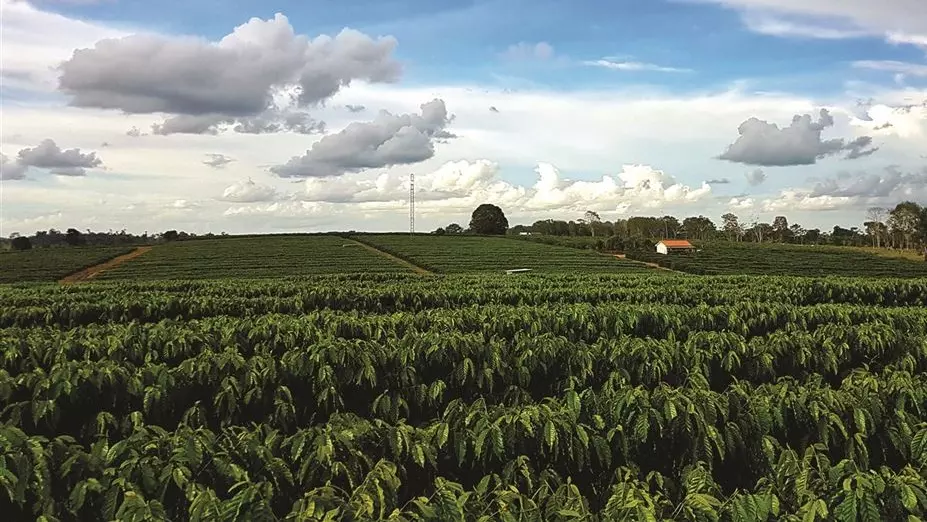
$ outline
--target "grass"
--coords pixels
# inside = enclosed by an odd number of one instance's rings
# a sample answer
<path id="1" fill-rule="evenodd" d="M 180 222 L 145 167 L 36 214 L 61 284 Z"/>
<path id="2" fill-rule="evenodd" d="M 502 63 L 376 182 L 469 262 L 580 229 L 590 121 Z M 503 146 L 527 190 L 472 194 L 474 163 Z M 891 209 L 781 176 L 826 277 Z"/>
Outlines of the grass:
<path id="1" fill-rule="evenodd" d="M 53 282 L 73 273 L 132 251 L 135 247 L 119 246 L 83 246 L 81 247 L 59 247 L 39 248 L 23 251 L 6 251 L 0 252 L 0 283 L 37 282 Z"/>
<path id="2" fill-rule="evenodd" d="M 456 273 L 493 272 L 516 268 L 529 268 L 534 271 L 547 273 L 582 272 L 637 272 L 654 270 L 640 264 L 593 252 L 562 246 L 551 245 L 502 237 L 466 236 L 445 236 L 389 234 L 351 236 L 353 237 L 431 271 L 439 273 Z"/>
<path id="3" fill-rule="evenodd" d="M 158 245 L 150 252 L 101 275 L 98 279 L 109 280 L 202 279 L 237 278 L 259 278 L 348 273 L 410 272 L 409 268 L 367 250 L 363 246 L 336 236 L 277 236 L 215 239 L 174 242 Z"/>
<path id="4" fill-rule="evenodd" d="M 859 248 L 827 246 L 717 242 L 696 244 L 700 251 L 690 254 L 673 254 L 666 256 L 650 252 L 629 253 L 629 257 L 640 260 L 654 262 L 671 269 L 696 274 L 830 276 L 899 277 L 927 277 L 927 263 L 904 258 L 881 255 Z"/>

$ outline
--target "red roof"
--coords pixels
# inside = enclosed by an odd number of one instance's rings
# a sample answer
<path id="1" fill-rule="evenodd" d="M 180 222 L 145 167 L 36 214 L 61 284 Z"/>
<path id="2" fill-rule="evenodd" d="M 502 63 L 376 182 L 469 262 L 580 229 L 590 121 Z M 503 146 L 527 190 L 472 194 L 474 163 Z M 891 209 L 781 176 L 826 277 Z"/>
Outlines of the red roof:
<path id="1" fill-rule="evenodd" d="M 666 246 L 666 247 L 671 248 L 695 248 L 692 244 L 686 240 L 663 240 L 660 242 Z"/>

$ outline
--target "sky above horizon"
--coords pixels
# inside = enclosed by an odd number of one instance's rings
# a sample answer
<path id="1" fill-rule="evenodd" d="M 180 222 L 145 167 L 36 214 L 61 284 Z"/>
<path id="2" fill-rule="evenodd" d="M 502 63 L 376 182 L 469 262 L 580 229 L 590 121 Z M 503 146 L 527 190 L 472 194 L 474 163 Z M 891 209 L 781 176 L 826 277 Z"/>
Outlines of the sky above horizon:
<path id="1" fill-rule="evenodd" d="M 335 1 L 75 0 L 0 0 L 0 236 L 56 228 L 248 233 L 342 230 L 395 231 L 408 229 L 409 173 L 416 173 L 417 229 L 424 232 L 455 221 L 465 226 L 473 209 L 484 201 L 502 206 L 511 224 L 529 224 L 538 218 L 578 219 L 591 209 L 608 221 L 634 215 L 719 216 L 731 210 L 745 222 L 783 216 L 806 227 L 860 226 L 870 206 L 890 207 L 905 199 L 927 204 L 927 3 L 920 0 L 591 0 Z"/>

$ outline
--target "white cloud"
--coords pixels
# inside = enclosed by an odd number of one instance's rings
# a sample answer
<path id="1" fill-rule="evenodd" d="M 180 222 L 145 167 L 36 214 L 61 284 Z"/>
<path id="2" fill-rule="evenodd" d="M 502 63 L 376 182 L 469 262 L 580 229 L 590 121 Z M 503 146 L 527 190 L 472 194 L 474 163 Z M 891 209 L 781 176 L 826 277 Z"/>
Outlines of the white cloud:
<path id="1" fill-rule="evenodd" d="M 921 141 L 927 134 L 927 104 L 894 106 L 882 104 L 875 104 L 867 107 L 863 118 L 855 117 L 851 118 L 851 124 L 860 127 L 865 127 L 876 135 L 896 135 L 904 139 L 916 138 Z"/>
<path id="2" fill-rule="evenodd" d="M 226 188 L 223 193 L 220 199 L 225 201 L 242 203 L 270 201 L 277 198 L 278 195 L 276 189 L 268 185 L 259 184 L 249 179 L 247 180 L 238 182 Z"/>
<path id="3" fill-rule="evenodd" d="M 740 211 L 753 209 L 756 205 L 756 201 L 752 198 L 748 197 L 736 197 L 730 199 L 727 204 L 730 209 Z"/>
<path id="4" fill-rule="evenodd" d="M 782 191 L 777 197 L 768 199 L 763 202 L 763 210 L 767 212 L 812 211 L 830 211 L 842 209 L 855 203 L 855 199 L 848 197 L 822 196 L 812 196 L 809 191 L 805 191 L 792 189 L 787 189 Z"/>
<path id="5" fill-rule="evenodd" d="M 266 204 L 247 205 L 228 208 L 224 213 L 225 216 L 255 216 L 292 218 L 293 217 L 310 217 L 324 214 L 324 206 L 317 203 L 302 201 L 282 201 Z"/>
<path id="6" fill-rule="evenodd" d="M 683 184 L 664 172 L 642 165 L 627 165 L 616 175 L 605 175 L 598 181 L 573 181 L 562 179 L 559 170 L 549 163 L 541 163 L 536 166 L 537 180 L 532 186 L 517 185 L 500 179 L 498 165 L 488 160 L 479 160 L 474 162 L 462 161 L 446 163 L 433 172 L 416 176 L 416 197 L 421 209 L 461 209 L 472 208 L 481 201 L 491 201 L 517 212 L 552 211 L 591 209 L 607 211 L 622 211 L 659 208 L 665 205 L 684 205 L 700 201 L 712 191 L 706 182 L 696 189 Z M 306 200 L 333 203 L 382 203 L 401 205 L 407 200 L 409 187 L 407 175 L 383 174 L 373 179 L 311 179 L 306 181 L 306 191 L 301 197 Z"/>
<path id="7" fill-rule="evenodd" d="M 637 71 L 666 72 L 675 73 L 692 72 L 692 69 L 662 66 L 649 63 L 633 61 L 616 61 L 605 59 L 597 59 L 599 60 L 582 61 L 583 65 L 598 67 L 620 71 Z"/>
<path id="8" fill-rule="evenodd" d="M 847 173 L 819 181 L 812 188 L 789 188 L 782 191 L 775 197 L 764 201 L 764 210 L 772 212 L 792 210 L 809 211 L 837 210 L 851 208 L 862 209 L 873 206 L 891 206 L 903 200 L 920 200 L 927 197 L 927 168 L 914 172 L 903 172 L 892 166 L 877 174 L 867 173 L 853 174 Z"/>

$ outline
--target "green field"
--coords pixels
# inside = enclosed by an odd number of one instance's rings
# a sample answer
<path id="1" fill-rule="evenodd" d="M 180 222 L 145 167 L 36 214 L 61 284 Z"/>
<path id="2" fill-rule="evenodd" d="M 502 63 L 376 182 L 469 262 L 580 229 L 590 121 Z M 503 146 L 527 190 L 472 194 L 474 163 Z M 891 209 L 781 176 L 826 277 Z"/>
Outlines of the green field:
<path id="1" fill-rule="evenodd" d="M 113 258 L 132 251 L 134 247 L 116 246 L 85 246 L 81 247 L 63 247 L 39 248 L 23 251 L 0 251 L 0 284 L 6 283 L 29 282 L 47 282 L 56 281 L 66 276 L 91 266 L 99 264 Z"/>
<path id="2" fill-rule="evenodd" d="M 915 521 L 927 515 L 927 280 L 641 275 L 510 276 L 489 274 L 423 277 L 411 274 L 362 274 L 265 280 L 102 282 L 65 286 L 0 287 L 0 486 L 5 520 L 137 520 L 260 521 L 264 520 L 521 521 Z"/>
<path id="3" fill-rule="evenodd" d="M 654 252 L 629 252 L 628 256 L 635 259 L 657 263 L 670 269 L 696 274 L 790 275 L 807 276 L 922 277 L 927 277 L 927 263 L 904 258 L 881 255 L 857 248 L 829 246 L 719 242 L 697 243 L 699 251 L 691 254 L 660 255 Z"/>
<path id="4" fill-rule="evenodd" d="M 447 273 L 498 272 L 506 269 L 527 268 L 544 273 L 654 271 L 640 264 L 617 259 L 612 256 L 561 246 L 549 245 L 503 237 L 459 236 L 448 236 L 388 234 L 375 235 L 371 234 L 352 237 L 436 273 Z"/>
<path id="5" fill-rule="evenodd" d="M 157 245 L 152 251 L 101 275 L 99 279 L 120 280 L 232 278 L 257 278 L 346 273 L 387 272 L 409 272 L 408 268 L 385 257 L 372 252 L 355 243 L 336 236 L 320 235 L 316 236 L 273 236 L 181 241 Z"/>

